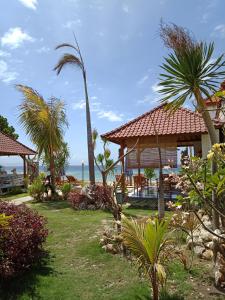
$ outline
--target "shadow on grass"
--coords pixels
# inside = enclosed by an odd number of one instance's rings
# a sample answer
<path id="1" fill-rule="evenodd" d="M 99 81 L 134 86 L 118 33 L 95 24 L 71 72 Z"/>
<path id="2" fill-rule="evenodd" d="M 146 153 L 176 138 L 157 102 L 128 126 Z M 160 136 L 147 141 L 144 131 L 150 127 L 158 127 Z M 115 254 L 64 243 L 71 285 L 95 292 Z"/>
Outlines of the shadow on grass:
<path id="1" fill-rule="evenodd" d="M 47 276 L 57 274 L 49 265 L 53 258 L 48 255 L 50 254 L 45 254 L 45 257 L 41 259 L 41 260 L 38 264 L 33 266 L 32 269 L 19 276 L 6 281 L 0 280 L 0 300 L 14 300 L 19 299 L 19 297 L 25 294 L 30 299 L 41 299 L 41 298 L 36 288 L 39 280 L 39 276 Z"/>

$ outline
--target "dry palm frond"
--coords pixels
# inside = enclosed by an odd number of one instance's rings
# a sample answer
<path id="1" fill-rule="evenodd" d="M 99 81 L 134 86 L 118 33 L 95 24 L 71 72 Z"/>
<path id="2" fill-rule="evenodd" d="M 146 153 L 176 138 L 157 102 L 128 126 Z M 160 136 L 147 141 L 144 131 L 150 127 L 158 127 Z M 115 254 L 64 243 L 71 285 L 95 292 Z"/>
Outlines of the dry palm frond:
<path id="1" fill-rule="evenodd" d="M 60 58 L 57 64 L 54 68 L 54 72 L 55 70 L 57 73 L 57 75 L 61 72 L 62 68 L 66 66 L 67 65 L 74 65 L 82 69 L 83 67 L 81 60 L 76 56 L 71 54 L 66 53 Z"/>
<path id="2" fill-rule="evenodd" d="M 188 30 L 184 28 L 173 23 L 169 25 L 162 22 L 160 24 L 160 36 L 163 41 L 165 46 L 168 48 L 173 50 L 178 53 L 182 53 L 183 51 L 187 51 L 188 49 L 192 49 L 198 46 L 198 44 L 195 40 L 194 38 Z"/>

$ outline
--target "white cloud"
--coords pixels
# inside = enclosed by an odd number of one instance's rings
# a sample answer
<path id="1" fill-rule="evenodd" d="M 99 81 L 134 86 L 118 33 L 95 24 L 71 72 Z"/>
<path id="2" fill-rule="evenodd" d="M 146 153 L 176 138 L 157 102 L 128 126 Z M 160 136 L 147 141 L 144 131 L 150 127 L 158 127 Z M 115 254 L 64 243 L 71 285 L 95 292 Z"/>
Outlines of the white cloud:
<path id="1" fill-rule="evenodd" d="M 122 121 L 123 119 L 123 114 L 118 114 L 110 110 L 110 111 L 109 111 L 102 110 L 98 111 L 97 115 L 100 119 L 104 118 L 112 122 Z"/>
<path id="2" fill-rule="evenodd" d="M 157 82 L 151 86 L 152 91 L 155 93 L 156 93 L 161 89 L 158 85 L 158 82 Z"/>
<path id="3" fill-rule="evenodd" d="M 16 28 L 11 28 L 5 33 L 1 39 L 1 42 L 2 46 L 7 46 L 13 49 L 20 47 L 25 41 L 30 41 L 30 42 L 34 41 L 34 38 L 33 38 L 19 27 L 14 27 Z"/>
<path id="4" fill-rule="evenodd" d="M 8 52 L 7 52 L 0 50 L 0 57 L 9 57 L 12 55 Z"/>
<path id="5" fill-rule="evenodd" d="M 74 27 L 81 26 L 82 26 L 82 22 L 81 19 L 76 19 L 78 20 L 72 20 L 68 21 L 64 24 L 63 25 L 64 28 L 70 29 Z"/>
<path id="6" fill-rule="evenodd" d="M 105 110 L 101 108 L 101 102 L 97 101 L 93 101 L 95 102 L 90 102 L 90 108 L 91 112 L 97 113 L 96 114 L 99 119 L 106 119 L 111 122 L 123 121 L 123 114 L 119 114 L 110 110 Z M 75 110 L 84 110 L 86 105 L 85 102 L 85 100 L 81 100 L 77 102 L 75 102 L 72 106 L 72 108 Z M 91 100 L 95 100 L 99 99 L 95 96 L 90 97 Z"/>
<path id="7" fill-rule="evenodd" d="M 9 83 L 17 78 L 18 74 L 17 72 L 10 71 L 8 70 L 8 66 L 6 62 L 2 60 L 0 60 L 0 80 L 5 83 Z"/>
<path id="8" fill-rule="evenodd" d="M 85 105 L 85 100 L 81 100 L 77 102 L 72 105 L 72 108 L 75 110 L 84 109 L 86 104 Z"/>
<path id="9" fill-rule="evenodd" d="M 159 85 L 158 87 L 158 82 L 154 83 L 151 87 L 151 92 L 146 95 L 145 95 L 143 99 L 137 101 L 137 105 L 146 104 L 156 104 L 158 101 L 159 103 L 160 97 L 158 92 L 160 89 Z"/>
<path id="10" fill-rule="evenodd" d="M 143 76 L 137 83 L 138 86 L 139 84 L 139 86 L 144 84 L 149 78 L 149 76 L 147 75 Z"/>
<path id="11" fill-rule="evenodd" d="M 215 36 L 222 38 L 225 38 L 225 24 L 219 24 L 221 25 L 217 25 L 214 29 L 212 35 Z"/>
<path id="12" fill-rule="evenodd" d="M 50 51 L 50 48 L 45 46 L 42 47 L 36 50 L 36 52 L 41 54 L 42 53 L 46 53 Z"/>
<path id="13" fill-rule="evenodd" d="M 22 4 L 28 8 L 35 10 L 36 10 L 38 2 L 36 1 L 38 0 L 19 0 Z"/>
<path id="14" fill-rule="evenodd" d="M 124 4 L 123 3 L 122 9 L 125 13 L 129 13 L 129 9 L 128 5 Z"/>

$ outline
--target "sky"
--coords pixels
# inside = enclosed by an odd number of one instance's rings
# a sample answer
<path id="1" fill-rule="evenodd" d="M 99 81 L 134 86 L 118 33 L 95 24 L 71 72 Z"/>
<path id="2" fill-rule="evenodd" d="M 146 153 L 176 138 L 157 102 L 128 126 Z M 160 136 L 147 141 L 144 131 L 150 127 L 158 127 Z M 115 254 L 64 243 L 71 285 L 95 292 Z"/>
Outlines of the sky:
<path id="1" fill-rule="evenodd" d="M 224 17 L 225 5 L 224 0 L 116 0 L 1 0 L 0 24 L 0 114 L 8 118 L 10 125 L 14 126 L 19 136 L 19 141 L 35 149 L 18 120 L 19 111 L 18 107 L 22 100 L 22 96 L 15 88 L 15 84 L 22 84 L 27 85 L 38 91 L 46 100 L 53 95 L 65 102 L 69 124 L 69 128 L 65 130 L 65 140 L 69 143 L 71 164 L 79 164 L 83 161 L 87 164 L 87 146 L 85 112 L 84 94 L 82 77 L 80 71 L 73 67 L 65 67 L 58 77 L 53 69 L 64 50 L 54 50 L 57 45 L 63 42 L 73 43 L 73 32 L 76 34 L 86 66 L 91 110 L 92 127 L 97 129 L 100 134 L 112 130 L 158 105 L 159 97 L 157 90 L 157 85 L 159 78 L 160 66 L 168 52 L 159 37 L 159 25 L 161 18 L 165 22 L 172 22 L 187 28 L 200 40 L 215 41 L 215 57 L 224 52 L 225 48 L 225 21 Z M 10 165 L 21 164 L 21 159 L 4 157 L 0 159 L 1 164 Z M 113 157 L 117 157 L 118 151 L 117 146 L 111 145 Z M 101 144 L 98 143 L 97 152 L 101 151 Z"/>

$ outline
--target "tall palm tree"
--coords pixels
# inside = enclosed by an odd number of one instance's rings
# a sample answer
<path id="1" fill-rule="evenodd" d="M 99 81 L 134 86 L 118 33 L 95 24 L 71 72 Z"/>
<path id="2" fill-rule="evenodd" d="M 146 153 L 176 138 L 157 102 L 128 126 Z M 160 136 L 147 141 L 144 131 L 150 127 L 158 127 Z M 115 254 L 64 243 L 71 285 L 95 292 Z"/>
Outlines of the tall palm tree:
<path id="1" fill-rule="evenodd" d="M 54 69 L 57 73 L 57 75 L 59 75 L 62 69 L 67 65 L 73 65 L 79 68 L 82 72 L 83 79 L 84 83 L 84 87 L 86 106 L 86 114 L 87 136 L 88 152 L 89 174 L 89 179 L 91 183 L 91 184 L 95 184 L 94 158 L 94 152 L 92 140 L 92 133 L 91 122 L 90 109 L 88 93 L 86 71 L 80 48 L 75 36 L 74 35 L 75 41 L 75 46 L 71 44 L 67 43 L 64 43 L 57 46 L 56 49 L 58 49 L 66 47 L 72 48 L 74 52 L 74 54 L 66 53 L 61 57 Z"/>
<path id="2" fill-rule="evenodd" d="M 32 142 L 36 145 L 39 157 L 43 155 L 49 161 L 50 171 L 52 183 L 52 192 L 55 193 L 55 164 L 54 159 L 57 152 L 61 149 L 63 142 L 63 135 L 64 127 L 68 125 L 66 118 L 65 111 L 64 103 L 58 99 L 53 97 L 49 101 L 45 101 L 43 97 L 36 91 L 30 87 L 21 85 L 16 85 L 17 89 L 22 93 L 24 98 L 22 104 L 19 106 L 20 112 L 19 120 L 24 127 L 26 132 L 30 137 Z"/>
<path id="3" fill-rule="evenodd" d="M 159 85 L 161 88 L 159 92 L 162 93 L 163 97 L 162 102 L 168 103 L 167 107 L 173 111 L 180 107 L 189 99 L 194 99 L 196 104 L 197 110 L 201 113 L 209 134 L 210 140 L 212 145 L 219 142 L 218 136 L 215 129 L 214 124 L 206 107 L 204 99 L 205 97 L 210 98 L 218 89 L 219 84 L 225 76 L 225 65 L 224 54 L 220 55 L 217 59 L 214 59 L 214 43 L 197 42 L 187 30 L 174 24 L 170 25 L 161 24 L 160 35 L 164 43 L 172 52 L 169 53 L 161 67 L 164 73 L 160 74 L 160 81 Z M 214 227 L 218 229 L 218 218 L 214 210 Z M 215 172 L 216 164 L 212 164 L 212 172 Z M 216 202 L 214 195 L 212 201 Z"/>

